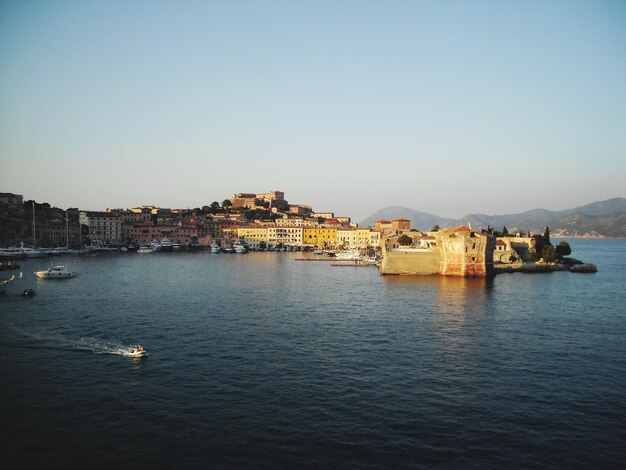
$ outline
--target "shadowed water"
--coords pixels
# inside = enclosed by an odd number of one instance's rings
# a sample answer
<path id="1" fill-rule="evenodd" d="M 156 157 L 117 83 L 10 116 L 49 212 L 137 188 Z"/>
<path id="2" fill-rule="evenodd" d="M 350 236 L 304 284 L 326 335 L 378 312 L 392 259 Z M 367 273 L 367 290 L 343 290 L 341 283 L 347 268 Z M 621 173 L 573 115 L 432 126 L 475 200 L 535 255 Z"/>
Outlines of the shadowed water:
<path id="1" fill-rule="evenodd" d="M 328 263 L 294 263 L 295 253 L 252 253 L 247 255 L 173 254 L 98 256 L 81 265 L 62 259 L 80 276 L 64 281 L 35 281 L 30 272 L 46 266 L 46 260 L 24 261 L 25 278 L 0 299 L 1 418 L 2 461 L 10 467 L 86 465 L 127 468 L 141 464 L 162 467 L 435 467 L 440 468 L 621 466 L 626 456 L 626 311 L 626 243 L 622 240 L 573 240 L 573 256 L 598 264 L 598 274 L 504 274 L 491 281 L 435 277 L 380 277 L 375 269 L 330 267 Z M 120 354 L 141 341 L 151 355 L 140 361 Z M 38 294 L 32 300 L 19 297 L 19 291 L 31 285 Z"/>

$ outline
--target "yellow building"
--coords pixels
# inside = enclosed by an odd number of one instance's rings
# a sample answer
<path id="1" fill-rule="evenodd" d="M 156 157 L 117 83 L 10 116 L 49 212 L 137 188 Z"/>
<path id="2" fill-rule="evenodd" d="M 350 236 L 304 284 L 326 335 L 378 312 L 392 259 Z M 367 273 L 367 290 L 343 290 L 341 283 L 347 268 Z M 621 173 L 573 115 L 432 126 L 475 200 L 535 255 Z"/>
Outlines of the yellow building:
<path id="1" fill-rule="evenodd" d="M 323 248 L 324 247 L 334 247 L 337 243 L 337 229 L 329 227 L 303 227 L 303 244 L 306 246 L 311 246 Z"/>
<path id="2" fill-rule="evenodd" d="M 380 232 L 372 231 L 369 227 L 357 228 L 348 227 L 350 228 L 345 228 L 337 229 L 337 242 L 338 246 L 344 246 L 348 248 L 358 248 L 375 247 L 379 245 L 380 239 Z"/>
<path id="3" fill-rule="evenodd" d="M 353 248 L 357 247 L 357 242 L 356 229 L 352 228 L 341 228 L 337 230 L 337 236 L 336 234 L 337 245 L 340 247 Z"/>
<path id="4" fill-rule="evenodd" d="M 303 240 L 303 227 L 283 226 L 276 226 L 274 227 L 267 227 L 268 233 L 268 243 L 275 246 L 280 244 L 294 246 L 302 246 Z"/>
<path id="5" fill-rule="evenodd" d="M 249 244 L 253 242 L 269 242 L 269 227 L 265 226 L 249 226 L 245 227 L 239 227 L 237 230 L 238 237 L 246 240 Z"/>
<path id="6" fill-rule="evenodd" d="M 371 230 L 369 233 L 370 240 L 369 245 L 373 247 L 377 247 L 381 246 L 382 235 L 380 231 Z"/>

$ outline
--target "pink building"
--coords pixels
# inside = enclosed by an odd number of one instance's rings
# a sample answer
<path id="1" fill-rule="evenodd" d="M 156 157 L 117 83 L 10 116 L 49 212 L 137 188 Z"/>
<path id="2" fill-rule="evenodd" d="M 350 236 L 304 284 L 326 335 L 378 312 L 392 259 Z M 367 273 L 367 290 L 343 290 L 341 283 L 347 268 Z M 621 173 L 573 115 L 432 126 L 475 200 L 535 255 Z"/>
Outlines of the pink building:
<path id="1" fill-rule="evenodd" d="M 155 240 L 159 241 L 164 238 L 167 238 L 171 241 L 183 245 L 187 245 L 198 242 L 198 229 L 195 222 L 189 222 L 182 224 L 155 225 L 151 224 L 133 224 L 129 231 L 131 242 L 137 244 L 146 245 Z"/>

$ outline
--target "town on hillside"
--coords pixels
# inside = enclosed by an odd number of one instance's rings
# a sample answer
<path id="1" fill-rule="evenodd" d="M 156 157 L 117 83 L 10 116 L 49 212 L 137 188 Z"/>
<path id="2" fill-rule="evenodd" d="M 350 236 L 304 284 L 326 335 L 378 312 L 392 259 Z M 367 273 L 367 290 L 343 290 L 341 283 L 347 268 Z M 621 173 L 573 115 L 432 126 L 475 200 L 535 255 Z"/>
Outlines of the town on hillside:
<path id="1" fill-rule="evenodd" d="M 305 251 L 332 252 L 352 249 L 354 261 L 362 254 L 376 260 L 382 274 L 433 274 L 472 277 L 488 277 L 502 270 L 546 269 L 537 267 L 537 261 L 544 266 L 554 265 L 557 261 L 566 262 L 571 250 L 567 242 L 561 242 L 555 247 L 551 244 L 548 227 L 545 234 L 509 234 L 505 227 L 501 233 L 490 227 L 477 231 L 465 226 L 440 229 L 437 225 L 427 232 L 412 228 L 410 219 L 376 220 L 373 227 L 360 227 L 347 216 L 337 216 L 332 212 L 316 212 L 308 204 L 290 204 L 280 190 L 265 193 L 237 193 L 219 203 L 215 201 L 207 206 L 191 209 L 171 209 L 146 205 L 129 209 L 107 209 L 103 211 L 89 211 L 75 208 L 64 210 L 42 203 L 23 200 L 23 196 L 10 193 L 0 193 L 0 243 L 2 256 L 10 256 L 38 248 L 38 253 L 58 254 L 68 250 L 146 250 L 159 251 L 202 250 L 239 252 L 256 251 Z"/>

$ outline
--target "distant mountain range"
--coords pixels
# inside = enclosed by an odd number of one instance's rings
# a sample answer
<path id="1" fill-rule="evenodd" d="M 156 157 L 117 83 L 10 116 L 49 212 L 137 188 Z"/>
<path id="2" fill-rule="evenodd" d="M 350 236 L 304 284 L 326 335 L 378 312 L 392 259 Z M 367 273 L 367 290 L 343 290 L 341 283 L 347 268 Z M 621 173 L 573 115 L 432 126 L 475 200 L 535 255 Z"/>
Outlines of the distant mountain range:
<path id="1" fill-rule="evenodd" d="M 441 228 L 462 225 L 466 225 L 469 221 L 474 229 L 486 228 L 490 225 L 497 230 L 501 230 L 505 225 L 510 233 L 517 231 L 537 233 L 543 233 L 546 226 L 550 227 L 551 234 L 555 236 L 572 237 L 603 237 L 622 238 L 626 237 L 626 198 L 615 198 L 604 201 L 596 202 L 587 205 L 560 211 L 551 211 L 543 209 L 535 209 L 517 214 L 497 215 L 469 214 L 459 219 L 446 218 L 404 207 L 395 206 L 381 209 L 360 223 L 361 226 L 373 226 L 375 221 L 382 219 L 391 220 L 399 218 L 411 219 L 411 227 L 426 231 L 438 224 Z"/>

